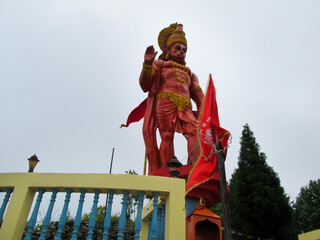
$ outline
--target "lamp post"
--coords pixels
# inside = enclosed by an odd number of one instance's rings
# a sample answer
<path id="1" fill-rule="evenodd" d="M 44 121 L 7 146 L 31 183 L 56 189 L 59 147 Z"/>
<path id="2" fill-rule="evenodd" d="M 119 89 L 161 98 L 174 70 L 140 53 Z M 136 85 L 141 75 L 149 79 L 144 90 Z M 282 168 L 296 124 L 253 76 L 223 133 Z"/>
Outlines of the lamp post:
<path id="1" fill-rule="evenodd" d="M 35 167 L 38 163 L 39 161 L 36 155 L 35 154 L 28 159 L 29 163 L 29 171 L 27 172 L 33 172 L 33 171 Z"/>
<path id="2" fill-rule="evenodd" d="M 169 163 L 166 165 L 170 168 L 169 173 L 169 175 L 174 178 L 178 177 L 180 173 L 181 172 L 177 170 L 178 167 L 179 169 L 182 165 L 175 156 L 173 156 Z"/>

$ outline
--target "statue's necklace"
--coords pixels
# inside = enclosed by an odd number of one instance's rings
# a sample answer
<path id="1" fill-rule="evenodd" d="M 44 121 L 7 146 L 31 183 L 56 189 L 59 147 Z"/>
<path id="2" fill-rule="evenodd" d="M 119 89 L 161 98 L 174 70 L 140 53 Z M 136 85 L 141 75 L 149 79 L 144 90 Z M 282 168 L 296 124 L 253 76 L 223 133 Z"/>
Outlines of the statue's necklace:
<path id="1" fill-rule="evenodd" d="M 174 73 L 176 80 L 182 83 L 186 82 L 188 76 L 189 68 L 185 67 L 181 65 L 181 66 L 173 61 L 169 61 L 172 63 L 172 67 L 174 71 Z M 180 76 L 182 74 L 184 74 L 184 79 L 179 78 L 179 76 L 178 72 L 180 72 Z"/>

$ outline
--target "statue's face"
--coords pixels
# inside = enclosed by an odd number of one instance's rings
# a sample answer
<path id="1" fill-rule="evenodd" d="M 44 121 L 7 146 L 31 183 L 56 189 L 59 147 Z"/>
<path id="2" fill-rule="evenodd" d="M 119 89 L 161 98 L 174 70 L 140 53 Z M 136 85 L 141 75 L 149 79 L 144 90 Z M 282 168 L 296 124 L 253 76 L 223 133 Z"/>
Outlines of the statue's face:
<path id="1" fill-rule="evenodd" d="M 169 53 L 170 59 L 178 63 L 183 64 L 184 64 L 187 50 L 186 46 L 184 44 L 177 42 L 178 43 L 174 43 L 169 50 Z"/>

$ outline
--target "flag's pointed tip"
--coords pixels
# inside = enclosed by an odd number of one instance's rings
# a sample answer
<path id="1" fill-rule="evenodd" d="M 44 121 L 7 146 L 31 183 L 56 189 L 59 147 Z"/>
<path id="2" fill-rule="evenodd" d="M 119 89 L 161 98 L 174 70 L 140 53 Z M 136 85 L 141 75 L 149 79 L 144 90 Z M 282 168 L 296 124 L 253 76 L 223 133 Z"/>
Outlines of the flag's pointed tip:
<path id="1" fill-rule="evenodd" d="M 212 73 L 210 73 L 209 76 L 209 81 L 212 80 L 213 80 Z"/>

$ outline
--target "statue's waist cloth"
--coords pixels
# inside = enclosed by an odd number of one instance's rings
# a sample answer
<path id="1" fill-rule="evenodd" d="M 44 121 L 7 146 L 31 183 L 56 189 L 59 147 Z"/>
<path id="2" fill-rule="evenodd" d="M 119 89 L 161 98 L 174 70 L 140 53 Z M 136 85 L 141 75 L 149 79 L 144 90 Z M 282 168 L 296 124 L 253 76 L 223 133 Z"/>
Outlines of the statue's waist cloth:
<path id="1" fill-rule="evenodd" d="M 162 92 L 157 93 L 156 104 L 156 109 L 155 114 L 156 124 L 160 127 L 158 128 L 169 130 L 167 129 L 173 130 L 179 133 L 185 133 L 186 124 L 190 124 L 196 128 L 197 126 L 197 120 L 192 111 L 192 107 L 190 99 L 178 94 L 169 92 Z M 144 116 L 146 112 L 147 106 L 147 99 L 146 99 L 128 115 L 127 124 L 122 124 L 121 127 L 127 127 L 133 122 L 137 122 L 141 120 Z"/>
<path id="2" fill-rule="evenodd" d="M 197 120 L 194 115 L 192 111 L 192 107 L 190 99 L 183 96 L 175 93 L 165 92 L 161 92 L 157 94 L 156 108 L 155 115 L 157 124 L 161 132 L 162 129 L 171 131 L 173 130 L 179 133 L 183 133 L 183 134 L 187 133 L 186 128 L 185 130 L 187 124 L 191 124 L 195 129 L 197 126 Z"/>

